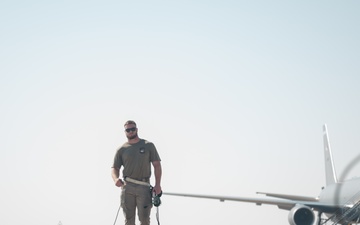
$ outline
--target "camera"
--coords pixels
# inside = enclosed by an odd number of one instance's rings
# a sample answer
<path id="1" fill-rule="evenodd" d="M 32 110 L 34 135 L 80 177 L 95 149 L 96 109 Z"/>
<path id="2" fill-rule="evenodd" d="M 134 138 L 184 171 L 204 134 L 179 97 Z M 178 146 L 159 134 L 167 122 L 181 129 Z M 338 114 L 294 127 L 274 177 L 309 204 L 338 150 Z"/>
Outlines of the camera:
<path id="1" fill-rule="evenodd" d="M 161 199 L 160 198 L 162 194 L 162 192 L 158 193 L 160 194 L 155 194 L 155 192 L 152 192 L 152 188 L 151 187 L 152 197 L 152 204 L 156 207 L 160 206 L 161 202 Z"/>
<path id="2" fill-rule="evenodd" d="M 152 200 L 153 205 L 156 207 L 160 206 L 161 202 L 160 195 L 162 194 L 158 195 L 155 195 Z"/>

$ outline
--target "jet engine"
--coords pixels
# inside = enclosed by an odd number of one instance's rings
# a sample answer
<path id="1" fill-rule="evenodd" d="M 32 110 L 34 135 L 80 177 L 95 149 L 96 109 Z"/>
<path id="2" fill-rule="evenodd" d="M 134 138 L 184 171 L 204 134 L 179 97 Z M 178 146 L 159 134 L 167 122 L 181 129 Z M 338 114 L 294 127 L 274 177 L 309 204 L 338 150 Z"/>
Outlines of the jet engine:
<path id="1" fill-rule="evenodd" d="M 302 205 L 297 205 L 291 209 L 289 213 L 288 220 L 290 224 L 291 225 L 311 225 L 313 224 L 315 220 L 315 216 L 313 211 L 309 207 Z"/>

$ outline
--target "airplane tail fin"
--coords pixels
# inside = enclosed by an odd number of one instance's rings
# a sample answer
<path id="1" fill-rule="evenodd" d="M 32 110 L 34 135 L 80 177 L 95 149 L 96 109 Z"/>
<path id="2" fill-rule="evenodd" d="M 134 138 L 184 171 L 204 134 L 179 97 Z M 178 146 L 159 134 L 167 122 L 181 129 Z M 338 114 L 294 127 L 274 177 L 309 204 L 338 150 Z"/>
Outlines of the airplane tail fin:
<path id="1" fill-rule="evenodd" d="M 326 185 L 335 184 L 333 183 L 338 183 L 338 182 L 335 169 L 331 151 L 328 133 L 326 124 L 324 124 L 323 129 L 323 136 L 324 146 L 325 164 L 325 169 L 326 181 Z"/>

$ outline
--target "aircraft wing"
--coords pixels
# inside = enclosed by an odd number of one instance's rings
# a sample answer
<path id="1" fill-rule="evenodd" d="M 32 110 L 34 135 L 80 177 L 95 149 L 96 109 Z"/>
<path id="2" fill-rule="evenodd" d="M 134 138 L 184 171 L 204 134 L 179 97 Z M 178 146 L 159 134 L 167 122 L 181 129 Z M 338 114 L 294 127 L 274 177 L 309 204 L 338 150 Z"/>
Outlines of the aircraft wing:
<path id="1" fill-rule="evenodd" d="M 178 193 L 174 193 L 164 192 L 163 195 L 168 195 L 186 197 L 202 198 L 211 199 L 216 199 L 222 202 L 227 201 L 238 201 L 243 202 L 254 203 L 257 205 L 267 204 L 270 205 L 276 205 L 279 209 L 290 210 L 296 205 L 304 205 L 314 209 L 315 210 L 323 212 L 333 212 L 342 207 L 333 204 L 323 203 L 319 202 L 314 198 L 299 196 L 286 195 L 274 194 L 266 193 L 269 195 L 276 195 L 281 196 L 281 198 L 288 196 L 292 198 L 298 198 L 304 200 L 281 199 L 273 198 L 252 198 L 242 197 L 224 196 L 206 195 L 190 194 Z M 309 202 L 303 199 L 311 199 Z"/>

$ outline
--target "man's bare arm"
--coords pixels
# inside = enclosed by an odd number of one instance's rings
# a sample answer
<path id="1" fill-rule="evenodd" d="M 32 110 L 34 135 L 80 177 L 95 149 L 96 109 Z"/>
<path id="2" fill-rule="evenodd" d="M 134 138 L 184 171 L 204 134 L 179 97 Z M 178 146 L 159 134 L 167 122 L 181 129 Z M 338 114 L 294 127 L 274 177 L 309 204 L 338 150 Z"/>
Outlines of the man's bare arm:
<path id="1" fill-rule="evenodd" d="M 162 168 L 161 165 L 160 161 L 153 161 L 152 163 L 154 168 L 155 182 L 155 184 L 154 189 L 156 194 L 158 194 L 162 192 L 161 185 Z"/>
<path id="2" fill-rule="evenodd" d="M 114 182 L 117 187 L 119 187 L 123 186 L 124 183 L 122 181 L 119 177 L 120 169 L 118 168 L 114 168 L 114 166 L 111 170 L 111 175 Z"/>

